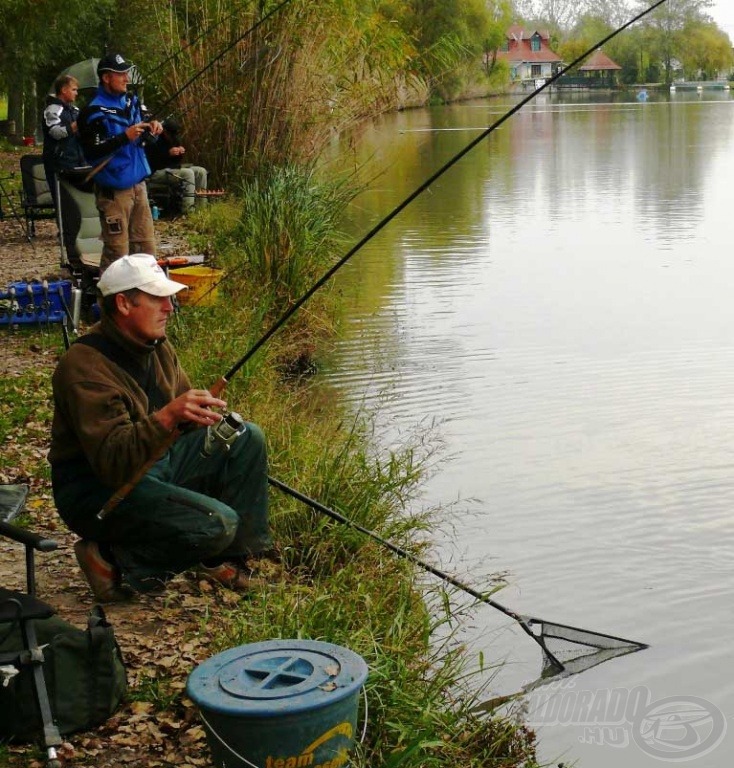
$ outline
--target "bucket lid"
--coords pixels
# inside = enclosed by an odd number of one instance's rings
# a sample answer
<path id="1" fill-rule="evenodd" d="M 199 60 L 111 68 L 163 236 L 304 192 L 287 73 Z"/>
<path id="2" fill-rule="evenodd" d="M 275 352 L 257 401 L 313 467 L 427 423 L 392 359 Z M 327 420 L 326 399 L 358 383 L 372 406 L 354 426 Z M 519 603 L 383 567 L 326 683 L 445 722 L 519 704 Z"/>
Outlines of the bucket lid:
<path id="1" fill-rule="evenodd" d="M 364 660 L 349 649 L 321 641 L 301 640 L 270 640 L 237 647 L 219 654 L 205 661 L 190 674 L 187 684 L 187 694 L 200 707 L 209 711 L 238 716 L 267 717 L 276 714 L 289 714 L 320 708 L 339 701 L 358 691 L 366 680 L 368 669 Z"/>

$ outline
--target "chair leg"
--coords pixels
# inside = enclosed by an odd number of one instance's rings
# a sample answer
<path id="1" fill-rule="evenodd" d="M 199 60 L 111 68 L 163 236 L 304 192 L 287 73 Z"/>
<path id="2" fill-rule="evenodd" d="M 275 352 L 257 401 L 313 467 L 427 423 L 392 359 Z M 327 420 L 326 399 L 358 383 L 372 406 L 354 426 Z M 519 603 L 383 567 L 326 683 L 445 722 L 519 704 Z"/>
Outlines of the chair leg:
<path id="1" fill-rule="evenodd" d="M 43 653 L 38 644 L 35 628 L 32 621 L 23 621 L 21 626 L 25 647 L 30 650 L 35 693 L 43 727 L 43 734 L 44 746 L 47 752 L 47 760 L 48 768 L 56 768 L 60 764 L 57 760 L 56 747 L 62 744 L 62 740 L 59 730 L 53 720 L 43 668 Z"/>

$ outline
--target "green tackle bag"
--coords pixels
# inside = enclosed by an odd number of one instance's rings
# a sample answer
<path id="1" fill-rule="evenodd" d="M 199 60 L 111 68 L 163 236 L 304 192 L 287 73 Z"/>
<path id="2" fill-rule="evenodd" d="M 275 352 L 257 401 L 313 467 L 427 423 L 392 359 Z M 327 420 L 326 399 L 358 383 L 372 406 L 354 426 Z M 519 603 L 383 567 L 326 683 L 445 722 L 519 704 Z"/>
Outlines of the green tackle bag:
<path id="1" fill-rule="evenodd" d="M 44 661 L 42 666 L 52 713 L 61 735 L 91 728 L 106 721 L 119 707 L 127 688 L 127 677 L 121 653 L 112 628 L 100 606 L 94 606 L 90 614 L 87 629 L 79 629 L 57 616 L 34 622 L 39 645 L 43 651 Z M 27 665 L 0 686 L 0 739 L 24 741 L 31 740 L 43 730 L 35 698 L 31 667 Z M 20 631 L 17 627 L 7 637 L 0 631 L 0 652 L 16 650 L 22 647 Z"/>

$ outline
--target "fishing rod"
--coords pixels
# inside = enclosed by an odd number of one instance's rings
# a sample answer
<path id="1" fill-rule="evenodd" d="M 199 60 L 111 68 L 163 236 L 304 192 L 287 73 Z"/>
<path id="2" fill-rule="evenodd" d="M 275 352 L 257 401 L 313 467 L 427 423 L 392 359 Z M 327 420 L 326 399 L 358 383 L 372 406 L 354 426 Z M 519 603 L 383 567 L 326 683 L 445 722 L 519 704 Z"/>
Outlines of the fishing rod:
<path id="1" fill-rule="evenodd" d="M 205 38 L 225 22 L 231 19 L 242 10 L 238 8 L 207 28 L 199 35 L 190 41 L 183 45 L 175 52 L 171 54 L 158 64 L 144 76 L 143 80 L 150 78 L 167 64 L 180 56 L 185 51 L 201 40 Z"/>
<path id="2" fill-rule="evenodd" d="M 256 30 L 269 19 L 289 4 L 293 0 L 283 0 L 282 2 L 262 17 L 251 27 L 229 44 L 224 49 L 193 75 L 186 82 L 158 107 L 156 111 L 160 113 L 189 87 L 193 83 L 219 61 L 233 48 L 245 38 Z M 113 153 L 91 169 L 84 179 L 84 183 L 88 182 L 111 161 L 115 154 Z"/>
<path id="3" fill-rule="evenodd" d="M 554 676 L 567 670 L 568 662 L 564 664 L 548 646 L 548 641 L 554 639 L 580 646 L 595 648 L 595 652 L 606 651 L 616 651 L 619 655 L 645 649 L 648 644 L 596 632 L 517 613 L 491 598 L 488 594 L 482 592 L 462 582 L 455 577 L 431 565 L 404 549 L 381 537 L 376 533 L 287 485 L 273 477 L 268 475 L 267 479 L 269 484 L 328 517 L 369 537 L 401 558 L 409 561 L 420 568 L 468 594 L 477 600 L 494 608 L 518 623 L 524 632 L 532 638 L 542 649 Z M 584 656 L 590 652 L 585 649 Z"/>
<path id="4" fill-rule="evenodd" d="M 293 316 L 333 275 L 413 201 L 467 154 L 530 101 L 560 78 L 567 70 L 573 68 L 610 40 L 660 6 L 668 0 L 657 0 L 653 5 L 605 37 L 571 62 L 567 68 L 560 70 L 543 85 L 523 99 L 470 142 L 421 184 L 368 232 L 345 254 L 307 291 L 280 317 L 224 376 L 223 380 L 225 384 Z"/>
<path id="5" fill-rule="evenodd" d="M 187 81 L 158 108 L 159 113 L 174 100 L 197 79 L 206 72 L 219 61 L 233 48 L 246 37 L 255 31 L 266 21 L 276 14 L 293 0 L 284 0 L 270 11 L 244 33 L 237 38 L 220 52 L 217 56 L 212 59 L 200 70 L 196 73 Z"/>
<path id="6" fill-rule="evenodd" d="M 231 379 L 282 326 L 345 264 L 368 242 L 391 222 L 395 217 L 478 144 L 486 138 L 540 93 L 560 78 L 565 70 L 561 70 L 499 118 L 430 176 L 379 222 L 351 248 L 284 313 L 269 328 L 260 338 L 210 389 L 212 395 L 218 397 Z M 147 472 L 178 438 L 182 432 L 176 428 L 161 447 L 161 451 L 149 459 L 130 480 L 113 494 L 97 515 L 100 520 L 105 518 L 132 490 Z M 574 67 L 607 42 L 660 6 L 668 0 L 657 0 L 654 4 L 606 36 L 572 61 L 566 69 Z M 276 9 L 282 8 L 290 0 L 285 0 Z"/>

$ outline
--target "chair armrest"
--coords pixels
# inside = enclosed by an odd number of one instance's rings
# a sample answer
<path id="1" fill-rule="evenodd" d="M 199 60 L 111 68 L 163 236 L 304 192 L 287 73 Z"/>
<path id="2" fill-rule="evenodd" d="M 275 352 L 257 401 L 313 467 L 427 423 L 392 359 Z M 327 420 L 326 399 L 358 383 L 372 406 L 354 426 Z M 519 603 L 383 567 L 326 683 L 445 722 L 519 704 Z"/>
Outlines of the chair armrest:
<path id="1" fill-rule="evenodd" d="M 43 537 L 37 534 L 2 521 L 0 521 L 0 535 L 14 540 L 39 551 L 46 552 L 54 551 L 58 548 L 58 544 L 55 540 Z"/>

